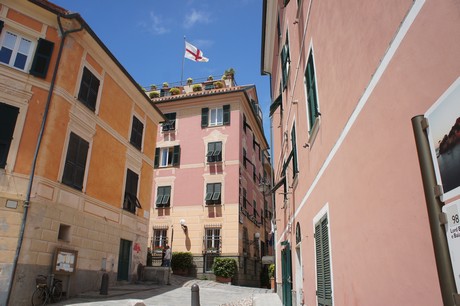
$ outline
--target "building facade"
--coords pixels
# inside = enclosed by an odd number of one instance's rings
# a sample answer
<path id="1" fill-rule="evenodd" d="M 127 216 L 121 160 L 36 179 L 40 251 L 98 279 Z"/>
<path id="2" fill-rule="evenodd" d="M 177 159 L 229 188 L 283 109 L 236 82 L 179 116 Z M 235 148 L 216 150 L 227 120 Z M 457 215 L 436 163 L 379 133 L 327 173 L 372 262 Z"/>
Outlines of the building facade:
<path id="1" fill-rule="evenodd" d="M 433 105 L 459 78 L 460 30 L 459 5 L 454 1 L 413 0 L 407 1 L 364 1 L 264 0 L 261 73 L 270 75 L 273 101 L 270 109 L 273 142 L 274 192 L 276 208 L 277 289 L 286 305 L 443 305 L 431 233 L 411 119 L 415 116 L 425 114 Z"/>
<path id="2" fill-rule="evenodd" d="M 138 263 L 145 263 L 147 251 L 149 219 L 157 127 L 164 118 L 133 79 L 115 58 L 81 17 L 46 1 L 36 0 L 5 1 L 0 3 L 0 221 L 0 305 L 29 305 L 38 274 L 51 275 L 63 281 L 65 294 L 71 296 L 83 291 L 100 289 L 102 273 L 108 273 L 110 282 L 134 279 Z"/>
<path id="3" fill-rule="evenodd" d="M 151 210 L 151 248 L 154 255 L 154 265 L 161 264 L 161 252 L 165 245 L 169 244 L 174 252 L 191 252 L 194 257 L 193 275 L 214 279 L 212 268 L 213 260 L 218 256 L 235 258 L 238 265 L 238 274 L 232 282 L 243 285 L 259 285 L 263 267 L 260 261 L 264 255 L 271 255 L 270 238 L 272 213 L 271 200 L 267 192 L 260 191 L 271 179 L 271 166 L 267 150 L 268 144 L 263 133 L 262 122 L 255 86 L 236 86 L 230 76 L 227 80 L 212 81 L 181 86 L 177 89 L 162 88 L 152 100 L 164 114 L 168 120 L 159 128 L 157 136 L 158 141 L 155 156 L 154 187 L 152 192 L 155 202 Z"/>

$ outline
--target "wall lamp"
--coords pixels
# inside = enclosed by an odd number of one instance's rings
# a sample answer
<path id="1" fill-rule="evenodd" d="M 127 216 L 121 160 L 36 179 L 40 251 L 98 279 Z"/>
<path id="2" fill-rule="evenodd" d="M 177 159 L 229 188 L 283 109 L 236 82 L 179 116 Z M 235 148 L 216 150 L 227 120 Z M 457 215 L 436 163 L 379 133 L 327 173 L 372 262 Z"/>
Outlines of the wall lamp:
<path id="1" fill-rule="evenodd" d="M 187 233 L 188 228 L 186 224 L 186 223 L 185 219 L 181 219 L 180 222 L 181 227 L 185 233 L 186 231 Z"/>
<path id="2" fill-rule="evenodd" d="M 254 240 L 252 241 L 250 241 L 249 245 L 252 245 L 258 242 L 260 238 L 260 233 L 258 232 L 257 231 L 254 235 Z"/>

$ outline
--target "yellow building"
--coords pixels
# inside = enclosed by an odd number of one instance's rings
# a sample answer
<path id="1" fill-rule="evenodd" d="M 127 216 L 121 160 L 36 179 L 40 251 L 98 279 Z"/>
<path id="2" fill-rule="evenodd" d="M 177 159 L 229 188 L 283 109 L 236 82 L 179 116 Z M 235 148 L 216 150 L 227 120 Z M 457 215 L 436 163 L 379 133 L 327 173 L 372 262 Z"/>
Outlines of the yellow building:
<path id="1" fill-rule="evenodd" d="M 131 280 L 135 277 L 137 265 L 145 262 L 147 247 L 157 125 L 165 119 L 133 79 L 80 16 L 69 12 L 44 0 L 3 0 L 0 5 L 0 273 L 0 305 L 29 305 L 37 274 L 54 275 L 64 282 L 64 290 L 68 296 L 82 291 L 99 289 L 103 273 L 108 273 L 110 282 L 118 280 Z"/>

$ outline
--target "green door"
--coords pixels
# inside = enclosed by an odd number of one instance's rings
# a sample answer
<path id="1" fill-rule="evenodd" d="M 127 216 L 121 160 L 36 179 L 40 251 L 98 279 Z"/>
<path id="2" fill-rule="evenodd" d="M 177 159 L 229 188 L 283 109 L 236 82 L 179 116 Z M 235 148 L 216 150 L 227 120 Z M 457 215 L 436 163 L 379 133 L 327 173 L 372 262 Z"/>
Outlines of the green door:
<path id="1" fill-rule="evenodd" d="M 292 272 L 291 251 L 289 241 L 285 241 L 281 243 L 286 247 L 281 251 L 282 267 L 282 288 L 283 306 L 292 306 Z"/>
<path id="2" fill-rule="evenodd" d="M 117 280 L 128 280 L 129 272 L 129 267 L 131 251 L 132 242 L 127 240 L 121 239 L 120 241 L 119 256 L 118 267 Z"/>

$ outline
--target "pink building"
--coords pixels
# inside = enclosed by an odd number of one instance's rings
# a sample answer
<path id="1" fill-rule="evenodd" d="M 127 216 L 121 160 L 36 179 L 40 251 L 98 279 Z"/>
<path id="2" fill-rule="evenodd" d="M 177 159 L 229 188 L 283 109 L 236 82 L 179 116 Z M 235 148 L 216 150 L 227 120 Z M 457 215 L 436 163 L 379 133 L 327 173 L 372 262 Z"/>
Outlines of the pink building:
<path id="1" fill-rule="evenodd" d="M 235 86 L 232 77 L 225 80 L 211 81 L 180 87 L 176 89 L 164 88 L 149 93 L 154 103 L 168 119 L 159 130 L 155 159 L 153 198 L 155 202 L 151 211 L 151 246 L 154 256 L 154 265 L 159 265 L 162 250 L 166 244 L 170 244 L 174 252 L 191 252 L 194 257 L 194 267 L 192 273 L 200 276 L 204 275 L 209 279 L 213 278 L 212 266 L 215 256 L 235 258 L 238 265 L 238 275 L 233 279 L 233 283 L 248 285 L 259 285 L 262 269 L 261 258 L 270 253 L 269 248 L 272 210 L 270 197 L 259 190 L 259 186 L 265 182 L 271 182 L 271 171 L 269 156 L 267 152 L 268 144 L 263 134 L 262 119 L 255 86 Z"/>
<path id="2" fill-rule="evenodd" d="M 430 306 L 443 304 L 421 175 L 411 121 L 414 116 L 425 114 L 460 76 L 460 19 L 458 2 L 426 0 L 395 1 L 264 0 L 261 73 L 270 75 L 273 101 L 271 106 L 273 163 L 274 170 L 276 218 L 277 289 L 285 305 L 421 305 Z"/>

